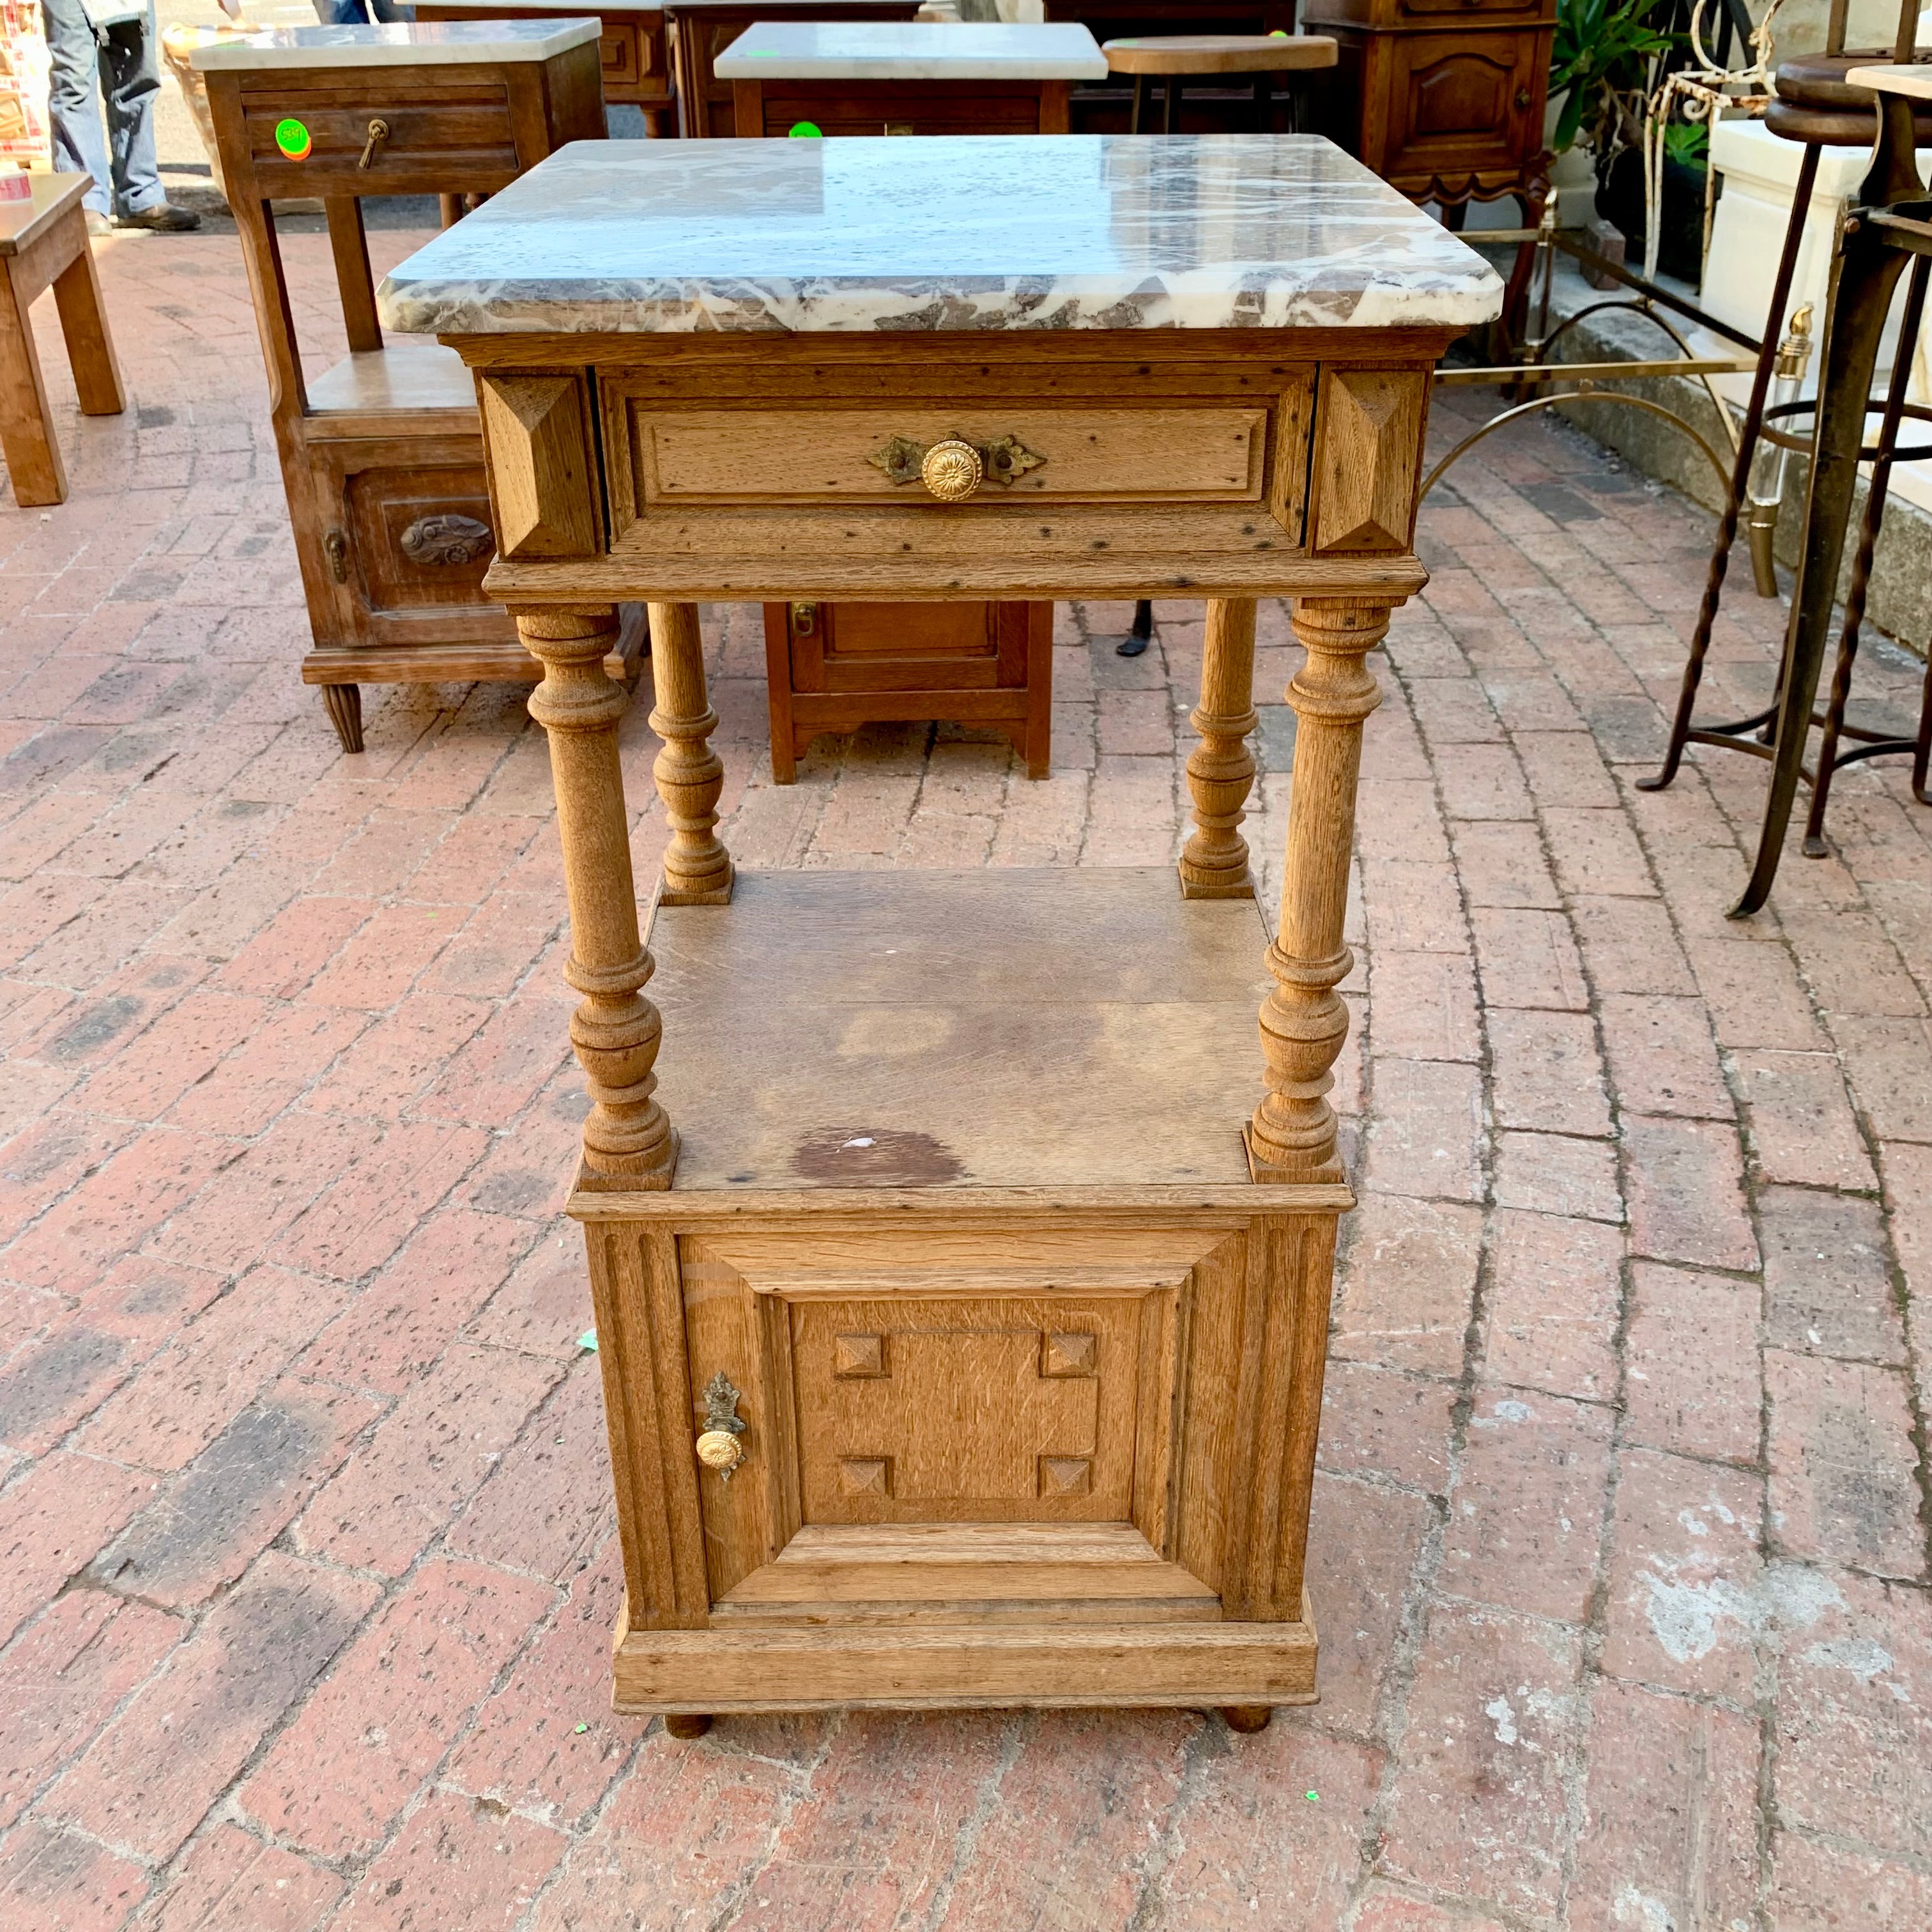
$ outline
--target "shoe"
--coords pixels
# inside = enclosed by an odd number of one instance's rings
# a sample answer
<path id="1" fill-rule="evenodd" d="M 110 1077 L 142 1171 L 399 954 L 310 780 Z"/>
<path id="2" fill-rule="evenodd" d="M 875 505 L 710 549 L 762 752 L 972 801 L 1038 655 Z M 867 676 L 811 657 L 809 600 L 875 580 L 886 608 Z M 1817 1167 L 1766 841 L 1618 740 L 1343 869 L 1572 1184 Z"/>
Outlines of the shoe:
<path id="1" fill-rule="evenodd" d="M 199 229 L 201 218 L 196 213 L 163 202 L 150 208 L 132 213 L 116 215 L 112 225 L 116 228 L 162 232 L 185 232 Z"/>
<path id="2" fill-rule="evenodd" d="M 107 214 L 92 209 L 86 211 L 86 223 L 87 232 L 90 237 L 98 237 L 106 235 L 112 231 L 114 224 Z"/>

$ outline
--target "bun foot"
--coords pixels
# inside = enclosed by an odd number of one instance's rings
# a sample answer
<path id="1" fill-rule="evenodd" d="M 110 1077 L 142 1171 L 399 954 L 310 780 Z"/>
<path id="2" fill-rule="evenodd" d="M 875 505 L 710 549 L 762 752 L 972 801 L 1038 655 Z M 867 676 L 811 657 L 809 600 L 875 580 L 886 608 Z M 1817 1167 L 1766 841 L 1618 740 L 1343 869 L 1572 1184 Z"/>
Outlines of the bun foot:
<path id="1" fill-rule="evenodd" d="M 1266 1705 L 1241 1705 L 1220 1708 L 1220 1714 L 1230 1730 L 1238 1733 L 1250 1734 L 1260 1732 L 1267 1727 L 1272 1717 L 1272 1707 Z"/>
<path id="2" fill-rule="evenodd" d="M 692 1741 L 703 1737 L 712 1726 L 712 1719 L 708 1714 L 666 1714 L 663 1719 L 664 1731 L 669 1737 L 682 1741 Z"/>

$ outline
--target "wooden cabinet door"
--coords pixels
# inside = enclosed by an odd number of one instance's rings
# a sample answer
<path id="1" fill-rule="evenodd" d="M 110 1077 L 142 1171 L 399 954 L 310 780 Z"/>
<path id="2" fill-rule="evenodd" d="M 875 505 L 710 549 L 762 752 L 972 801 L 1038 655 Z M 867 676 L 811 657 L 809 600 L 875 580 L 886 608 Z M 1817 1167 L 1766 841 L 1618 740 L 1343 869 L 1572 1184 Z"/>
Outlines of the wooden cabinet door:
<path id="1" fill-rule="evenodd" d="M 1537 147 L 1545 91 L 1536 58 L 1546 38 L 1533 30 L 1519 32 L 1422 34 L 1392 37 L 1390 141 L 1383 172 L 1392 179 L 1418 172 L 1447 176 L 1516 168 Z"/>

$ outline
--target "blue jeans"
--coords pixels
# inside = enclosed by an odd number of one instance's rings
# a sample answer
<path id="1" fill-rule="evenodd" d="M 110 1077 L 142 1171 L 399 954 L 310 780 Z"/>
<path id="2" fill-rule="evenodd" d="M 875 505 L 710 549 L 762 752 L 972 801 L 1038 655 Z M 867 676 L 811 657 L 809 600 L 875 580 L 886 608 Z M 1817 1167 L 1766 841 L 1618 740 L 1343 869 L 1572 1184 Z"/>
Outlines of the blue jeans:
<path id="1" fill-rule="evenodd" d="M 160 206 L 165 199 L 158 170 L 153 113 L 159 85 L 152 0 L 145 20 L 116 23 L 98 40 L 79 0 L 41 0 L 50 62 L 49 104 L 56 172 L 88 172 L 94 179 L 84 200 L 88 209 L 104 214 L 137 214 Z M 106 142 L 96 98 L 97 88 L 107 104 Z"/>

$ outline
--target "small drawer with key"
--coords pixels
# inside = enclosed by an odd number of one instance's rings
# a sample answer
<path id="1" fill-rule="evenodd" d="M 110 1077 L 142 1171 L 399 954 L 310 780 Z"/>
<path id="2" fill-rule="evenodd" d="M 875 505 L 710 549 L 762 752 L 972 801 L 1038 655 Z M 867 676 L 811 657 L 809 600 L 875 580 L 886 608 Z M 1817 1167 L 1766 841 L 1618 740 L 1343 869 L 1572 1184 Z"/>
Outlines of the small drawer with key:
<path id="1" fill-rule="evenodd" d="M 500 84 L 472 82 L 460 86 L 410 90 L 413 100 L 398 92 L 268 89 L 244 101 L 243 112 L 250 156 L 262 190 L 274 198 L 326 194 L 426 193 L 445 190 L 453 176 L 483 191 L 506 184 L 519 170 L 508 90 Z"/>

